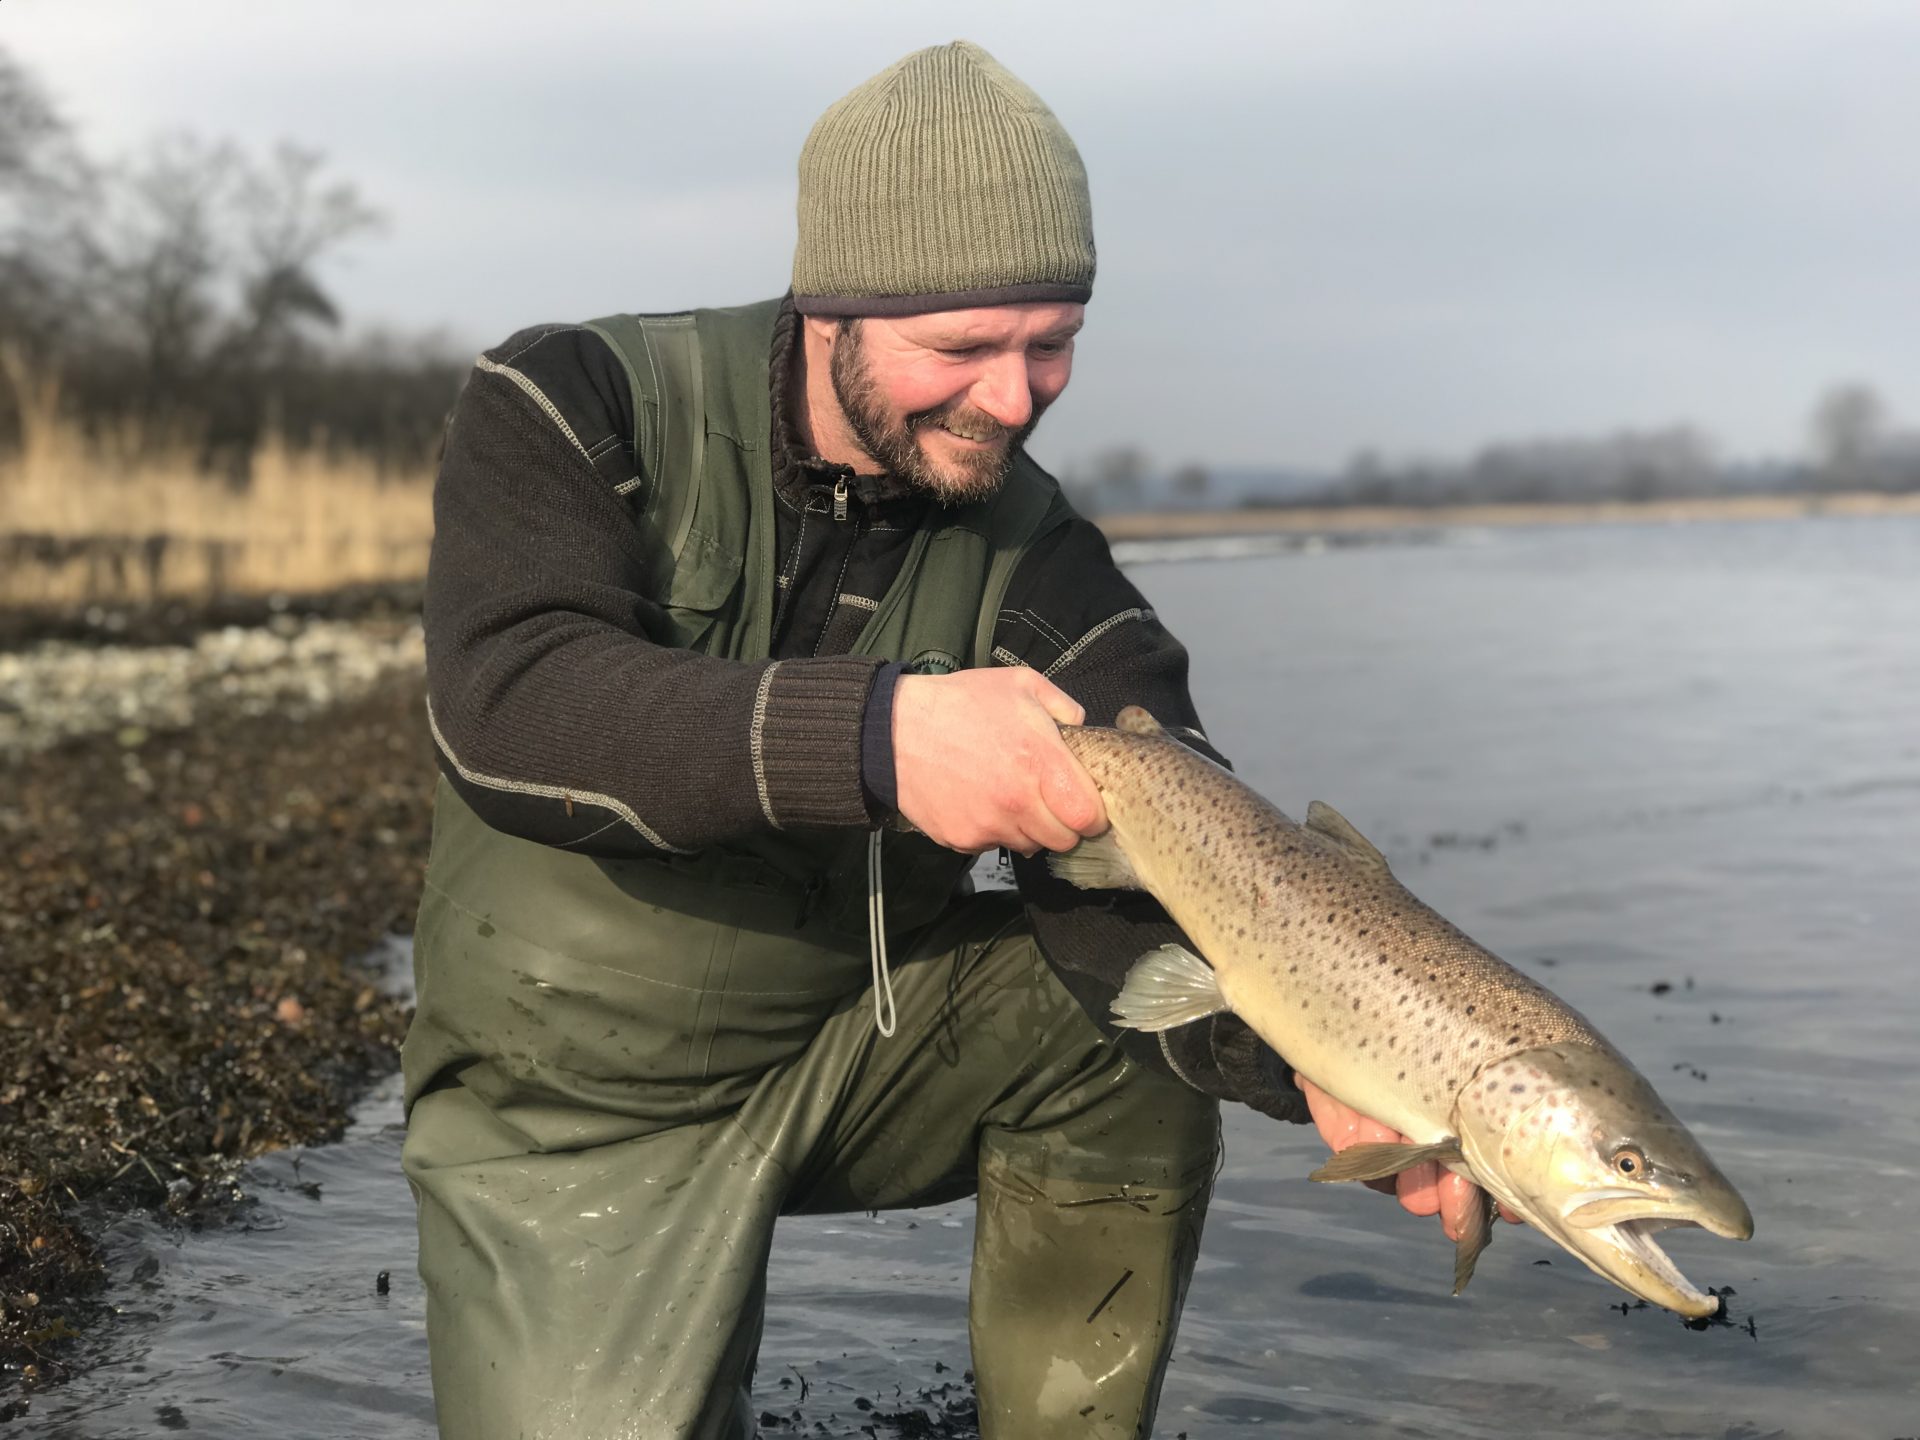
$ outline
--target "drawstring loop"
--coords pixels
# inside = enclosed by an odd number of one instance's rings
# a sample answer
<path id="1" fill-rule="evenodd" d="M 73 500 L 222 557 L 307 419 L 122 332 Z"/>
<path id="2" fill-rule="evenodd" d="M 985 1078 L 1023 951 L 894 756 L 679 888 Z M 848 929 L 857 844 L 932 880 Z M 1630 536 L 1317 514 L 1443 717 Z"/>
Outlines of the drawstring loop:
<path id="1" fill-rule="evenodd" d="M 891 981 L 886 944 L 883 878 L 881 852 L 882 832 L 878 828 L 870 834 L 867 856 L 868 912 L 875 1026 L 883 1038 L 892 1038 L 897 1028 L 897 1013 Z"/>

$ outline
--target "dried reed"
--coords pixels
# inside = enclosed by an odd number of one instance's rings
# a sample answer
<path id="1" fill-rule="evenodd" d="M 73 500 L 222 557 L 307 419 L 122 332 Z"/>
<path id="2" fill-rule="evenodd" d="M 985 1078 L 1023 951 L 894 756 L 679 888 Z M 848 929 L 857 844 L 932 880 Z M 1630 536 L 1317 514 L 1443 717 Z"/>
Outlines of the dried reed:
<path id="1" fill-rule="evenodd" d="M 323 592 L 348 585 L 414 580 L 424 575 L 431 528 L 431 471 L 385 472 L 370 458 L 295 447 L 272 437 L 253 454 L 248 482 L 238 486 L 197 466 L 189 442 L 142 447 L 123 434 L 91 438 L 55 413 L 52 393 L 31 396 L 15 386 L 23 404 L 22 442 L 16 455 L 0 458 L 0 606 L 29 607 L 128 604 L 240 594 Z"/>

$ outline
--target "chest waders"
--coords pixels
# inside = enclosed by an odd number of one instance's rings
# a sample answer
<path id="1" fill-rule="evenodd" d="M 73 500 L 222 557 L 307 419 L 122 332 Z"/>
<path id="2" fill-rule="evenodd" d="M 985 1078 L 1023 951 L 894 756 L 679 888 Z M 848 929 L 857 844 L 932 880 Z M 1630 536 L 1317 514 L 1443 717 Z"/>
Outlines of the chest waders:
<path id="1" fill-rule="evenodd" d="M 403 1161 L 417 1200 L 436 1407 L 447 1440 L 626 1437 L 738 1440 L 756 1433 L 748 1390 L 759 1346 L 771 1228 L 780 1213 L 882 1209 L 979 1195 L 969 1319 L 985 1440 L 1147 1435 L 1196 1250 L 1218 1145 L 1213 1101 L 1126 1060 L 1106 1043 L 1043 962 L 1013 896 L 966 894 L 967 860 L 908 833 L 873 841 L 861 831 L 776 831 L 694 855 L 627 861 L 594 859 L 492 831 L 443 782 L 415 944 L 418 1009 L 403 1052 L 410 1126 Z M 742 661 L 768 655 L 775 588 L 767 371 L 775 304 L 597 323 L 633 378 L 639 480 L 626 493 L 656 578 L 638 613 L 653 641 Z M 1023 456 L 994 500 L 930 516 L 855 649 L 937 671 L 986 664 L 1000 597 L 1024 547 L 1066 514 L 1052 482 Z M 883 883 L 898 1023 L 893 1038 L 879 1038 L 868 898 Z"/>

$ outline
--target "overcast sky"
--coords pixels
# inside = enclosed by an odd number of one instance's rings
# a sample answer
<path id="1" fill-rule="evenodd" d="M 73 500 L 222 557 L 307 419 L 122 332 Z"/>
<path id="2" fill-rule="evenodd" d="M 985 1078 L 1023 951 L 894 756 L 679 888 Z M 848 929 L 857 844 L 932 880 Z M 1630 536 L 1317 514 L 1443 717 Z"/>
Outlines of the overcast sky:
<path id="1" fill-rule="evenodd" d="M 474 348 L 538 320 L 750 300 L 785 288 L 793 238 L 794 162 L 810 123 L 836 97 L 909 50 L 962 36 L 981 43 L 1044 96 L 1077 140 L 1091 175 L 1101 269 L 1072 389 L 1043 425 L 1033 449 L 1058 468 L 1114 443 L 1139 443 L 1162 465 L 1338 466 L 1363 445 L 1397 456 L 1461 456 L 1490 439 L 1584 435 L 1692 421 L 1733 458 L 1800 453 L 1816 394 L 1838 380 L 1868 379 L 1907 422 L 1920 418 L 1920 11 L 1912 0 L 1447 0 L 1269 0 L 1265 3 L 902 3 L 898 0 L 683 4 L 570 0 L 0 0 L 0 42 L 37 72 L 95 153 L 124 151 L 165 130 L 317 147 L 388 216 L 386 230 L 343 255 L 326 276 L 354 322 L 442 328 Z"/>

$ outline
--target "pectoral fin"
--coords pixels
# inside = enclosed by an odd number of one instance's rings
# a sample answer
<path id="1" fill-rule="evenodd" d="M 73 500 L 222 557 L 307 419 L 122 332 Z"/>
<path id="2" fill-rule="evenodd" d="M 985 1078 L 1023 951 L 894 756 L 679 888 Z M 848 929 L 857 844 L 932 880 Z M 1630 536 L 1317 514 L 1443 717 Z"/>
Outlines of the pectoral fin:
<path id="1" fill-rule="evenodd" d="M 1461 1161 L 1462 1155 L 1456 1140 L 1450 1138 L 1424 1145 L 1395 1142 L 1362 1143 L 1343 1150 L 1310 1175 L 1311 1180 L 1325 1182 L 1367 1181 L 1392 1176 L 1425 1161 L 1433 1161 L 1446 1165 Z"/>
<path id="2" fill-rule="evenodd" d="M 1460 1294 L 1472 1276 L 1478 1257 L 1490 1242 L 1493 1228 L 1493 1198 L 1486 1192 L 1475 1187 L 1456 1247 L 1456 1259 L 1453 1295 Z"/>
<path id="3" fill-rule="evenodd" d="M 1083 889 L 1142 889 L 1139 879 L 1110 828 L 1098 837 L 1083 839 L 1071 851 L 1050 853 L 1046 864 L 1053 875 Z"/>
<path id="4" fill-rule="evenodd" d="M 1149 1032 L 1165 1030 L 1230 1009 L 1222 994 L 1214 971 L 1200 958 L 1182 946 L 1169 944 L 1149 952 L 1133 965 L 1110 1009 L 1118 1025 Z"/>

